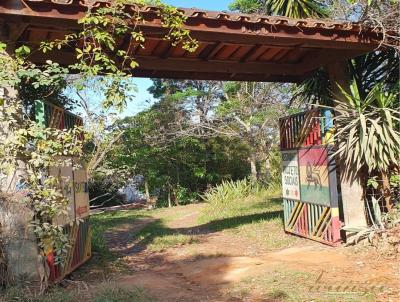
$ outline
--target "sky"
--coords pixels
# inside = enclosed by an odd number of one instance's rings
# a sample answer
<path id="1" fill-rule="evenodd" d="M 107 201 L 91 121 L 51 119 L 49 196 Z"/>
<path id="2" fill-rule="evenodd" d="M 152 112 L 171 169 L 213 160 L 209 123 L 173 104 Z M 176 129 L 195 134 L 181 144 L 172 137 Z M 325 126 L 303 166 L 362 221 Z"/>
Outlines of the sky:
<path id="1" fill-rule="evenodd" d="M 152 84 L 151 80 L 146 78 L 135 78 L 134 81 L 136 83 L 138 90 L 137 95 L 135 101 L 131 102 L 128 106 L 123 115 L 126 116 L 131 116 L 150 107 L 155 101 L 152 97 L 147 90 Z M 208 10 L 216 10 L 218 11 L 227 10 L 229 4 L 234 0 L 164 0 L 165 3 L 180 7 L 192 8 L 194 7 L 203 9 Z"/>

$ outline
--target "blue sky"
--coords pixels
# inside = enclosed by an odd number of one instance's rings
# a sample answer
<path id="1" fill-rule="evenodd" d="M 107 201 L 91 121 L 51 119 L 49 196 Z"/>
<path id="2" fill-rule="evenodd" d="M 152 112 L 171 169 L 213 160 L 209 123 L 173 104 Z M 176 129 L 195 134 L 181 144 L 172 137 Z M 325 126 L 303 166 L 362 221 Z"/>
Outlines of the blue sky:
<path id="1" fill-rule="evenodd" d="M 234 1 L 228 0 L 164 0 L 164 2 L 178 7 L 183 7 L 190 8 L 194 7 L 199 8 L 210 10 L 226 10 L 228 9 L 228 5 Z"/>
<path id="2" fill-rule="evenodd" d="M 134 81 L 138 88 L 138 92 L 135 101 L 129 104 L 127 108 L 124 113 L 125 116 L 130 116 L 135 114 L 149 107 L 154 101 L 151 95 L 147 91 L 151 84 L 151 80 L 146 78 L 135 78 Z M 164 2 L 178 7 L 185 7 L 190 8 L 195 7 L 208 10 L 227 10 L 229 4 L 234 0 L 164 0 Z"/>

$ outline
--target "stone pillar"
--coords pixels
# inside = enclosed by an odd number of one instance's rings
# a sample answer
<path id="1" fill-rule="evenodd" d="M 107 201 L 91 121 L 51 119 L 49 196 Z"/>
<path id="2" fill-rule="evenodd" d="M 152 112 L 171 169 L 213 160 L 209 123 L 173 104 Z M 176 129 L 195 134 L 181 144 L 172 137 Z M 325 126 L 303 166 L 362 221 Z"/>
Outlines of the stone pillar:
<path id="1" fill-rule="evenodd" d="M 44 270 L 43 261 L 39 253 L 36 237 L 30 224 L 33 218 L 33 211 L 28 207 L 29 199 L 26 189 L 24 179 L 26 179 L 26 166 L 24 160 L 17 160 L 16 168 L 5 171 L 0 176 L 0 242 L 3 256 L 6 264 L 3 270 L 0 282 L 5 282 L 23 285 L 25 281 L 31 284 L 38 284 L 42 278 L 41 275 Z M 5 111 L 8 105 L 14 102 L 20 102 L 18 95 L 18 91 L 13 87 L 0 87 L 0 139 L 5 140 L 12 139 L 14 130 L 21 124 L 17 120 L 23 115 L 16 113 L 16 121 L 11 124 L 4 123 L 4 117 Z M 8 68 L 10 73 L 14 72 L 10 66 L 6 64 L 1 68 Z M 8 53 L 1 53 L 0 56 L 7 59 Z"/>
<path id="2" fill-rule="evenodd" d="M 360 177 L 344 177 L 342 172 L 340 176 L 341 196 L 344 222 L 346 226 L 367 226 L 364 202 L 364 194 Z M 341 101 L 346 101 L 338 85 L 346 91 L 350 91 L 350 78 L 347 66 L 347 62 L 339 60 L 327 66 L 329 77 L 332 87 L 332 91 L 335 98 Z M 344 167 L 340 165 L 340 170 L 343 171 Z"/>

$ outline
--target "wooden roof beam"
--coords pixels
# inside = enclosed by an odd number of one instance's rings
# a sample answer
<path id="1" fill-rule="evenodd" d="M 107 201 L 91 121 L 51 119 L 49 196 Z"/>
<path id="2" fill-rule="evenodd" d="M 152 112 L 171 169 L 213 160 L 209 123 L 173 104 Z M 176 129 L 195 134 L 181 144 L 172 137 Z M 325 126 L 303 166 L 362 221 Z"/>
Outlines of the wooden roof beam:
<path id="1" fill-rule="evenodd" d="M 266 63 L 258 62 L 250 62 L 246 63 L 221 61 L 211 60 L 206 62 L 196 59 L 167 58 L 167 60 L 152 56 L 135 56 L 135 59 L 139 64 L 138 70 L 150 70 L 162 72 L 176 70 L 177 66 L 179 66 L 179 73 L 193 73 L 200 72 L 205 73 L 210 72 L 230 74 L 245 74 L 252 75 L 256 78 L 262 78 L 263 76 L 274 75 L 292 76 L 297 77 L 303 74 L 299 71 L 295 64 Z M 73 52 L 63 51 L 57 51 L 57 57 L 52 59 L 65 66 L 70 65 L 76 62 L 75 54 Z M 44 54 L 39 51 L 31 53 L 30 59 L 38 64 L 43 63 L 49 58 L 49 53 Z"/>
<path id="2" fill-rule="evenodd" d="M 228 79 L 231 81 L 243 81 L 266 82 L 286 82 L 299 83 L 306 78 L 303 76 L 298 76 L 292 75 L 288 76 L 276 75 L 265 74 L 261 76 L 258 74 L 248 74 L 232 73 L 210 72 L 181 72 L 177 73 L 174 71 L 160 71 L 141 69 L 135 69 L 132 73 L 133 76 L 138 77 L 162 78 L 179 79 L 186 79 L 206 80 L 225 81 Z"/>
<path id="3" fill-rule="evenodd" d="M 139 69 L 152 69 L 161 71 L 166 70 L 176 70 L 177 66 L 179 66 L 179 71 L 190 72 L 208 72 L 212 71 L 232 74 L 231 73 L 265 74 L 275 74 L 298 75 L 296 65 L 292 64 L 284 64 L 268 63 L 256 62 L 240 63 L 229 61 L 223 61 L 211 60 L 207 62 L 199 60 L 189 59 L 171 58 L 167 60 L 161 60 L 157 57 L 137 56 L 135 58 L 139 64 Z"/>
<path id="4" fill-rule="evenodd" d="M 339 53 L 333 50 L 327 51 L 319 51 L 315 50 L 311 52 L 305 56 L 302 60 L 296 67 L 298 73 L 307 73 L 311 72 L 319 67 L 322 67 L 338 60 L 339 57 L 342 60 L 346 60 L 354 57 L 360 54 L 356 51 L 352 50 L 343 51 L 343 50 Z"/>

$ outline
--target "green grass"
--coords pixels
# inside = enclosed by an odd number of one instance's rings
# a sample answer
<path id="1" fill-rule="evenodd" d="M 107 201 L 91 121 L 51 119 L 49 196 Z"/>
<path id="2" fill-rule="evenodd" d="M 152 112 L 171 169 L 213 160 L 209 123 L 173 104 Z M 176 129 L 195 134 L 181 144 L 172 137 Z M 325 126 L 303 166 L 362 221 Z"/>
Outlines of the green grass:
<path id="1" fill-rule="evenodd" d="M 227 231 L 233 233 L 239 237 L 246 238 L 255 245 L 259 246 L 266 249 L 278 249 L 288 247 L 293 245 L 300 240 L 297 237 L 285 234 L 283 227 L 283 219 L 282 200 L 278 192 L 270 191 L 263 189 L 259 189 L 236 197 L 229 200 L 224 199 L 221 203 L 219 199 L 212 199 L 202 211 L 199 221 L 214 231 Z"/>
<path id="2" fill-rule="evenodd" d="M 147 225 L 141 230 L 137 233 L 136 238 L 139 244 L 143 245 L 150 250 L 159 252 L 166 249 L 166 248 L 188 244 L 196 243 L 197 239 L 193 236 L 188 234 L 180 233 L 180 232 L 170 228 L 166 225 L 169 218 L 159 218 L 159 219 Z"/>
<path id="3" fill-rule="evenodd" d="M 164 250 L 169 247 L 176 246 L 181 246 L 183 245 L 196 243 L 199 241 L 193 236 L 181 234 L 177 233 L 179 234 L 165 234 L 161 236 L 155 237 L 151 244 L 149 245 L 149 249 L 156 252 Z"/>
<path id="4" fill-rule="evenodd" d="M 269 249 L 285 248 L 292 245 L 300 239 L 293 236 L 286 235 L 283 230 L 283 220 L 282 203 L 279 193 L 269 191 L 253 186 L 246 180 L 235 183 L 225 183 L 206 196 L 207 205 L 202 209 L 199 219 L 185 229 L 175 229 L 168 227 L 168 223 L 187 214 L 187 206 L 159 209 L 153 211 L 139 210 L 133 210 L 113 212 L 96 215 L 91 217 L 93 251 L 108 261 L 117 256 L 109 251 L 104 236 L 106 232 L 123 225 L 135 224 L 141 219 L 154 219 L 154 221 L 147 224 L 143 228 L 129 234 L 129 241 L 142 249 L 146 248 L 152 251 L 161 251 L 170 247 L 196 243 L 198 238 L 190 232 L 197 227 L 213 232 L 224 231 L 233 233 L 250 241 L 255 245 Z"/>
<path id="5" fill-rule="evenodd" d="M 109 250 L 104 235 L 106 232 L 111 230 L 114 228 L 124 224 L 132 224 L 136 222 L 140 219 L 147 218 L 152 218 L 149 214 L 144 211 L 130 210 L 128 211 L 122 211 L 108 212 L 92 216 L 90 221 L 92 233 L 92 248 L 93 252 L 101 254 L 106 257 L 112 257 L 113 255 Z"/>
<path id="6" fill-rule="evenodd" d="M 91 217 L 92 235 L 92 247 L 93 251 L 104 256 L 106 261 L 118 256 L 109 251 L 104 235 L 108 231 L 112 231 L 113 229 L 123 225 L 136 223 L 139 219 L 155 219 L 155 221 L 150 222 L 142 228 L 130 234 L 130 241 L 134 242 L 143 248 L 147 248 L 153 251 L 161 251 L 169 247 L 177 246 L 194 243 L 198 240 L 192 235 L 181 233 L 168 227 L 167 223 L 182 214 L 182 209 L 176 207 L 175 210 L 171 209 L 160 209 L 153 211 L 139 210 L 132 210 L 119 212 L 105 213 L 96 215 Z"/>

